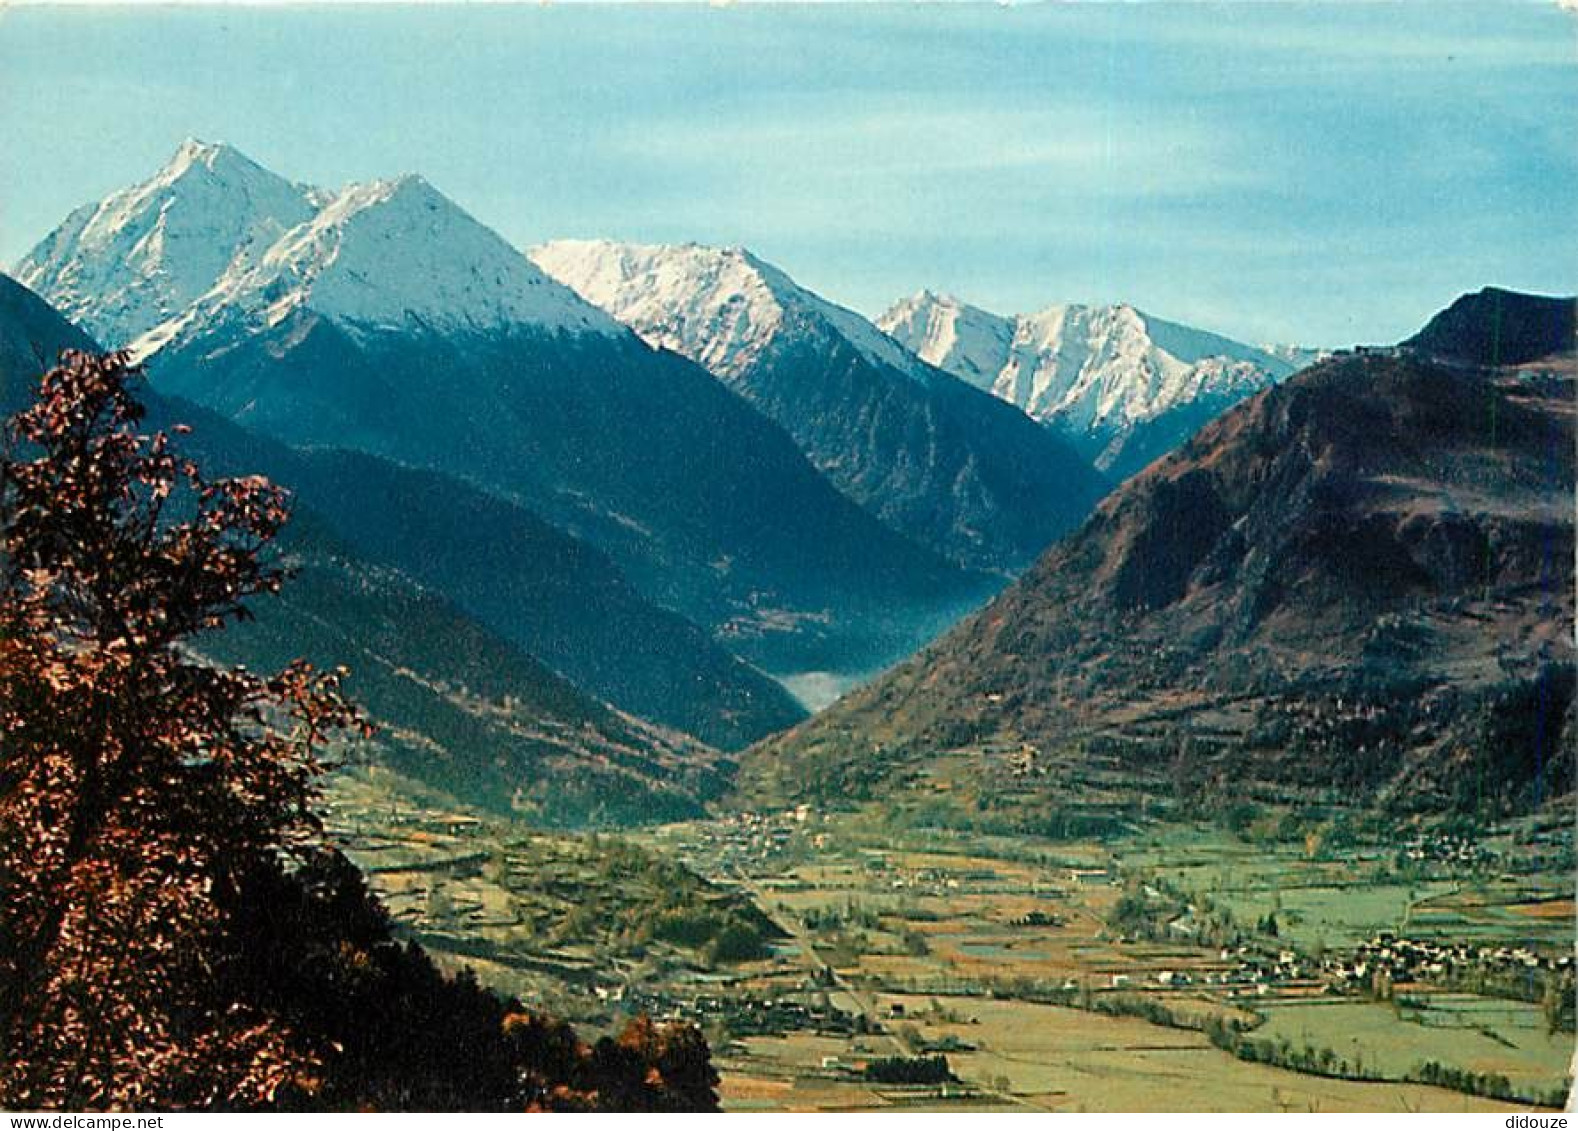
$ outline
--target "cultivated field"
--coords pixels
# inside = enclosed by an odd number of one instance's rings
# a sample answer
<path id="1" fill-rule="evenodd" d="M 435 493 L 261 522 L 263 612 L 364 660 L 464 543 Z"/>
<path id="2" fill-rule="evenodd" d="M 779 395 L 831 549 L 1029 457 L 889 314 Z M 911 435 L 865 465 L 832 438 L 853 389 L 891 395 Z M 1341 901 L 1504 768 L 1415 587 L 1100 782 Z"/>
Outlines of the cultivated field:
<path id="1" fill-rule="evenodd" d="M 382 771 L 363 771 L 337 781 L 329 818 L 401 926 L 449 965 L 473 967 L 486 982 L 571 1018 L 594 1035 L 639 1012 L 698 1021 L 714 1046 L 726 1107 L 742 1110 L 1487 1110 L 1559 1100 L 1572 1059 L 1570 842 L 1547 826 L 1492 829 L 1469 851 L 1460 837 L 1414 837 L 1412 849 L 1363 837 L 1273 836 L 1170 815 L 1098 836 L 1066 839 L 895 821 L 875 806 L 826 814 L 807 807 L 641 830 L 618 838 L 542 834 L 456 807 Z M 953 1079 L 910 1084 L 867 1079 L 868 1063 L 943 1056 Z M 1129 810 L 1133 802 L 1114 790 L 1105 804 Z M 1453 946 L 1464 955 L 1431 972 Z"/>

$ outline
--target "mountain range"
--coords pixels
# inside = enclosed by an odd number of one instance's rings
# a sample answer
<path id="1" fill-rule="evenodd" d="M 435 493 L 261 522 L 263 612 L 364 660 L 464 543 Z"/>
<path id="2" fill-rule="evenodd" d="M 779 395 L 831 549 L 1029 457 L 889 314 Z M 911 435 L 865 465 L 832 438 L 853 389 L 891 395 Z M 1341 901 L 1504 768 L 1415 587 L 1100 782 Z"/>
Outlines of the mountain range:
<path id="1" fill-rule="evenodd" d="M 377 390 L 355 388 L 355 366 L 319 368 L 323 395 L 292 395 L 292 383 L 311 382 L 313 345 L 336 338 L 328 329 L 294 344 L 237 379 L 234 366 L 260 354 L 250 347 L 282 323 L 307 327 L 315 316 L 291 317 L 292 305 L 311 293 L 344 326 L 362 325 L 387 301 L 386 320 L 425 327 L 540 322 L 627 339 L 627 332 L 536 272 L 415 177 L 331 195 L 278 178 L 229 147 L 187 141 L 150 180 L 76 211 L 19 266 L 18 274 L 98 339 L 159 359 L 153 367 L 162 391 L 213 408 L 262 436 L 323 441 L 315 451 L 252 443 L 253 466 L 309 497 L 349 540 L 406 568 L 600 699 L 721 746 L 734 748 L 799 718 L 803 711 L 781 687 L 688 621 L 642 596 L 603 552 L 531 514 L 515 499 L 488 496 L 454 473 L 438 479 L 386 459 L 353 459 L 359 437 L 355 399 L 379 402 Z M 225 359 L 203 356 L 170 380 L 160 380 L 178 343 L 196 338 Z M 469 240 L 495 256 L 497 276 L 514 284 L 481 286 Z M 360 259 L 393 240 L 403 248 L 399 270 L 379 268 Z M 240 404 L 226 397 L 248 379 L 276 382 L 274 393 Z M 417 397 L 441 395 L 423 378 L 408 388 Z M 476 563 L 506 560 L 510 567 L 478 572 Z M 409 453 L 396 442 L 380 449 L 397 460 Z M 471 411 L 457 392 L 448 413 Z M 342 228 L 362 233 L 344 244 Z M 410 433 L 424 430 L 413 414 Z"/>
<path id="2" fill-rule="evenodd" d="M 1408 808 L 1501 812 L 1571 793 L 1577 721 L 1574 710 L 1574 301 L 1489 291 L 1462 299 L 1403 347 L 1342 352 L 1242 402 L 1110 495 L 1078 531 L 1054 546 L 1004 594 L 917 656 L 800 727 L 751 750 L 743 770 L 747 791 L 854 794 L 892 788 L 940 750 L 1062 752 L 1219 798 L 1245 795 L 1260 783 L 1350 800 L 1370 797 Z"/>
<path id="3" fill-rule="evenodd" d="M 225 146 L 189 142 L 149 181 L 75 213 L 18 267 L 19 279 L 74 313 L 90 331 L 132 344 L 160 390 L 201 404 L 250 429 L 299 448 L 352 450 L 467 482 L 599 551 L 644 599 L 693 622 L 722 647 L 772 671 L 871 669 L 892 661 L 989 594 L 998 582 L 960 568 L 889 529 L 832 487 L 780 428 L 692 362 L 646 345 L 631 331 L 557 282 L 417 176 L 348 187 L 334 194 L 292 185 Z"/>
<path id="4" fill-rule="evenodd" d="M 590 697 L 407 573 L 357 551 L 300 492 L 279 550 L 296 575 L 279 596 L 254 605 L 255 619 L 207 639 L 203 650 L 215 659 L 269 669 L 301 655 L 324 669 L 345 664 L 352 672 L 349 688 L 377 725 L 376 757 L 422 781 L 489 809 L 516 812 L 544 824 L 618 823 L 695 814 L 727 784 L 730 762 L 716 751 L 671 730 L 653 726 Z M 66 349 L 96 350 L 98 346 L 30 291 L 0 275 L 0 412 L 11 413 L 26 404 L 36 377 Z M 213 476 L 294 468 L 292 453 L 194 405 L 144 390 L 149 430 L 185 424 L 194 429 L 181 443 Z"/>
<path id="5" fill-rule="evenodd" d="M 1367 796 L 1423 807 L 1516 807 L 1571 790 L 1573 481 L 1574 301 L 1490 289 L 1461 298 L 1401 346 L 1335 352 L 1251 346 L 1120 306 L 1062 305 L 1008 318 L 925 291 L 868 323 L 744 248 L 558 240 L 523 254 L 416 175 L 325 190 L 279 178 L 228 146 L 188 142 L 151 179 L 72 212 L 0 285 L 0 407 L 15 408 L 58 349 L 126 344 L 148 367 L 151 424 L 193 423 L 187 446 L 215 473 L 263 472 L 294 491 L 297 517 L 283 546 L 300 577 L 256 623 L 213 644 L 215 658 L 270 665 L 298 652 L 356 670 L 354 689 L 382 724 L 379 756 L 411 776 L 480 804 L 563 825 L 692 816 L 729 787 L 739 749 L 744 794 L 847 795 L 893 786 L 939 751 L 1055 750 L 1168 780 L 1179 791 L 1259 787 Z M 792 685 L 814 705 L 903 660 L 809 722 Z"/>
<path id="6" fill-rule="evenodd" d="M 1013 404 L 1068 438 L 1095 466 L 1120 481 L 1172 450 L 1202 425 L 1232 405 L 1288 375 L 1315 354 L 1285 347 L 1276 354 L 1204 331 L 1155 318 L 1127 305 L 1053 305 L 1031 314 L 1000 316 L 945 295 L 924 291 L 894 305 L 877 319 L 878 326 L 921 358 Z"/>
<path id="7" fill-rule="evenodd" d="M 857 314 L 815 295 L 746 249 L 627 244 L 596 240 L 551 242 L 529 252 L 536 264 L 657 346 L 693 359 L 787 431 L 815 466 L 847 496 L 899 533 L 967 567 L 1012 573 L 1085 516 L 1108 484 L 1067 442 L 1014 409 L 922 361 Z"/>

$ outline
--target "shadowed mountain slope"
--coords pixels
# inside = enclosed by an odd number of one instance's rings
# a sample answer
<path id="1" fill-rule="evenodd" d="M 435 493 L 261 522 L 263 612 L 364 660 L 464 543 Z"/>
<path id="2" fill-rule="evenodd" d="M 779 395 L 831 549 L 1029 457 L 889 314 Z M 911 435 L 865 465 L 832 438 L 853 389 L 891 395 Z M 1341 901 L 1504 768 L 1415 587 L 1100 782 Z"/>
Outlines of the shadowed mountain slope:
<path id="1" fill-rule="evenodd" d="M 786 430 L 816 467 L 845 494 L 895 531 L 973 569 L 1017 571 L 1087 514 L 1108 485 L 1068 443 L 1015 409 L 922 361 L 859 316 L 799 286 L 786 273 L 742 248 L 625 244 L 608 241 L 557 241 L 532 250 L 533 261 L 654 344 L 686 355 Z"/>
<path id="2" fill-rule="evenodd" d="M 1578 305 L 1574 299 L 1523 294 L 1498 288 L 1486 288 L 1474 294 L 1463 296 L 1435 317 L 1404 346 L 1422 354 L 1474 365 L 1521 365 L 1562 354 L 1571 354 L 1578 345 Z"/>
<path id="3" fill-rule="evenodd" d="M 308 504 L 299 504 L 279 548 L 298 575 L 279 597 L 259 604 L 258 619 L 213 636 L 205 647 L 214 658 L 269 669 L 301 655 L 323 668 L 346 664 L 353 672 L 347 688 L 378 724 L 377 756 L 411 776 L 493 810 L 517 810 L 545 824 L 624 823 L 698 814 L 702 800 L 722 792 L 730 765 L 719 753 L 693 740 L 638 720 L 593 699 L 405 573 L 360 555 Z M 33 381 L 66 348 L 94 348 L 94 344 L 30 291 L 0 275 L 0 410 L 8 415 L 27 402 Z M 292 454 L 194 406 L 170 401 L 148 390 L 149 430 L 181 422 L 196 426 L 182 444 L 216 475 L 294 467 Z"/>
<path id="4" fill-rule="evenodd" d="M 748 792 L 854 791 L 904 775 L 934 750 L 1018 744 L 1082 748 L 1131 770 L 1171 777 L 1176 787 L 1226 795 L 1258 781 L 1422 807 L 1507 808 L 1569 792 L 1573 785 L 1574 367 L 1572 356 L 1554 358 L 1542 374 L 1449 365 L 1403 350 L 1336 356 L 1238 406 L 1108 498 L 1089 521 L 987 608 L 907 663 L 808 723 L 749 752 L 744 775 Z"/>

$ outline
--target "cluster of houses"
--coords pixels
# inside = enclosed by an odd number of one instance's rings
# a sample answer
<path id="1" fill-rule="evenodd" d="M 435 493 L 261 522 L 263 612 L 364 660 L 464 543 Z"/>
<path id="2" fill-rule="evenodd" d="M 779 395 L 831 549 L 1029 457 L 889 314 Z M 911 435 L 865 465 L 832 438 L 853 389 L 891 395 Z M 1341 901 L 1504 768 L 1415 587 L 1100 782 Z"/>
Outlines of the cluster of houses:
<path id="1" fill-rule="evenodd" d="M 801 833 L 814 816 L 813 808 L 803 804 L 784 811 L 767 813 L 743 812 L 700 824 L 695 830 L 693 840 L 683 847 L 705 863 L 707 871 L 752 871 L 779 860 L 797 833 Z M 811 836 L 811 843 L 821 848 L 822 834 Z"/>
<path id="2" fill-rule="evenodd" d="M 891 890 L 908 892 L 912 894 L 942 896 L 979 885 L 997 883 L 1001 878 L 997 872 L 989 869 L 948 869 L 932 867 L 913 869 L 892 868 L 885 863 L 872 869 L 882 871 L 888 875 L 888 886 Z"/>
<path id="3" fill-rule="evenodd" d="M 1025 743 L 1018 749 L 1010 752 L 1007 756 L 1005 765 L 1010 775 L 1017 778 L 1024 778 L 1045 775 L 1047 771 L 1045 766 L 1039 762 L 1039 749 L 1031 744 Z"/>
<path id="4" fill-rule="evenodd" d="M 1337 349 L 1330 352 L 1332 357 L 1362 356 L 1367 357 L 1400 357 L 1414 352 L 1407 347 L 1398 345 L 1373 345 L 1359 344 L 1347 349 Z"/>
<path id="5" fill-rule="evenodd" d="M 1380 976 L 1392 983 L 1449 981 L 1473 974 L 1496 976 L 1521 975 L 1532 977 L 1551 972 L 1572 971 L 1575 957 L 1570 953 L 1558 956 L 1542 955 L 1525 946 L 1496 946 L 1438 942 L 1402 938 L 1385 931 L 1360 944 L 1351 955 L 1324 963 L 1323 972 L 1341 988 L 1368 987 Z"/>
<path id="6" fill-rule="evenodd" d="M 1233 964 L 1223 969 L 1165 970 L 1155 971 L 1137 979 L 1135 975 L 1118 973 L 1110 975 L 1110 989 L 1125 989 L 1139 983 L 1165 988 L 1178 988 L 1195 985 L 1218 986 L 1248 990 L 1261 994 L 1268 992 L 1271 987 L 1309 981 L 1316 977 L 1316 965 L 1292 951 L 1262 952 L 1243 946 L 1220 951 L 1221 962 Z M 1066 992 L 1079 988 L 1077 980 L 1068 979 L 1062 987 Z"/>
<path id="7" fill-rule="evenodd" d="M 1461 867 L 1478 867 L 1493 863 L 1498 855 L 1482 844 L 1464 837 L 1445 835 L 1433 835 L 1413 839 L 1403 845 L 1399 852 L 1400 859 L 1411 864 L 1446 864 Z"/>
<path id="8" fill-rule="evenodd" d="M 791 997 L 728 996 L 713 994 L 679 997 L 631 988 L 623 997 L 626 1011 L 644 1012 L 657 1021 L 721 1021 L 733 1037 L 782 1035 L 797 1032 L 811 1032 L 823 1035 L 848 1036 L 863 1031 L 865 1019 L 831 1005 L 826 999 L 811 995 L 804 1000 Z"/>
<path id="9" fill-rule="evenodd" d="M 1381 979 L 1392 986 L 1408 983 L 1450 983 L 1471 975 L 1505 978 L 1520 976 L 1532 978 L 1573 971 L 1574 955 L 1542 955 L 1524 945 L 1492 946 L 1401 938 L 1385 931 L 1358 945 L 1350 954 L 1330 955 L 1318 960 L 1289 949 L 1270 951 L 1247 946 L 1221 949 L 1219 958 L 1232 967 L 1198 974 L 1201 984 L 1250 987 L 1260 995 L 1272 988 L 1297 984 L 1323 984 L 1332 992 L 1370 992 Z M 1185 985 L 1197 979 L 1188 973 L 1164 971 L 1150 979 L 1160 985 Z"/>
<path id="10" fill-rule="evenodd" d="M 1205 973 L 1202 977 L 1202 982 L 1227 986 L 1246 986 L 1261 994 L 1266 993 L 1270 987 L 1313 981 L 1320 975 L 1320 964 L 1289 949 L 1263 950 L 1247 946 L 1223 949 L 1220 953 L 1221 960 L 1234 962 L 1233 966 L 1225 970 Z"/>

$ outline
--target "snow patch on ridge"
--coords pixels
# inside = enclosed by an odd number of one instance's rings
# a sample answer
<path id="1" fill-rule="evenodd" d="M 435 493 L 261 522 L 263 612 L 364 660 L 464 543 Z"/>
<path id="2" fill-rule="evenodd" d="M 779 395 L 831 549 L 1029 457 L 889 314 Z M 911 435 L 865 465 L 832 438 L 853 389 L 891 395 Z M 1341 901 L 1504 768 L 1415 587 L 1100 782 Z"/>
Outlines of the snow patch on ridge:
<path id="1" fill-rule="evenodd" d="M 228 269 L 258 257 L 282 232 L 313 215 L 313 190 L 278 177 L 227 145 L 187 139 L 154 177 L 76 210 L 15 267 L 16 277 L 108 345 L 121 345 L 176 313 L 207 291 Z"/>
<path id="2" fill-rule="evenodd" d="M 561 240 L 538 246 L 528 253 L 534 262 L 655 345 L 685 355 L 721 377 L 739 377 L 785 333 L 814 332 L 839 336 L 869 361 L 923 381 L 927 373 L 906 350 L 859 315 L 805 290 L 779 269 L 742 248 L 717 248 L 697 244 L 651 245 L 602 240 Z"/>
<path id="3" fill-rule="evenodd" d="M 1005 318 L 947 297 L 924 292 L 898 303 L 878 319 L 878 326 L 929 362 L 994 393 L 1042 421 L 1060 423 L 1078 433 L 1116 434 L 1207 396 L 1234 399 L 1248 395 L 1292 372 L 1289 362 L 1220 335 L 1155 318 L 1125 304 L 1102 306 L 1067 304 L 1050 306 L 1034 313 Z"/>

